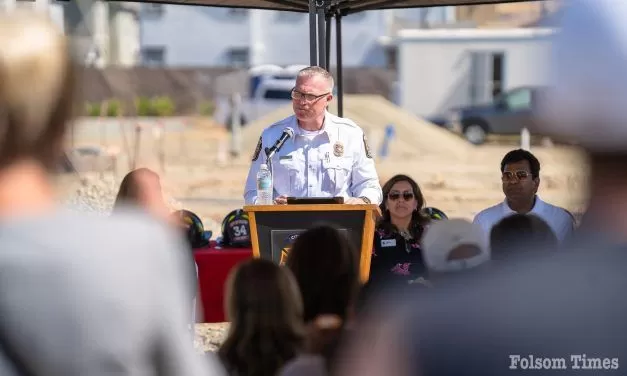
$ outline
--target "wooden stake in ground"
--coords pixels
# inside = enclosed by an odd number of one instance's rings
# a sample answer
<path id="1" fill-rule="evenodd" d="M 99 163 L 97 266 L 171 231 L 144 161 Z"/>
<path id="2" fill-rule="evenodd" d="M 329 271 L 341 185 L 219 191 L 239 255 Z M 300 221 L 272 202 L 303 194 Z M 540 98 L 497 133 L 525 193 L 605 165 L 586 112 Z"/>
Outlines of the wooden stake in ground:
<path id="1" fill-rule="evenodd" d="M 521 149 L 528 151 L 530 150 L 531 138 L 530 132 L 527 128 L 523 128 L 521 131 Z"/>
<path id="2" fill-rule="evenodd" d="M 107 127 L 105 119 L 106 116 L 108 111 L 108 102 L 103 102 L 100 107 L 100 113 L 98 119 L 99 126 L 100 130 L 100 143 L 105 150 L 108 146 L 107 131 Z"/>
<path id="3" fill-rule="evenodd" d="M 241 97 L 239 93 L 234 93 L 231 99 L 231 117 L 232 115 L 231 124 L 231 155 L 234 159 L 239 156 L 241 152 L 241 126 L 242 128 L 241 120 L 242 102 Z"/>
<path id="4" fill-rule="evenodd" d="M 104 119 L 107 114 L 108 110 L 108 102 L 103 102 L 100 106 L 98 120 L 97 119 L 98 126 L 100 133 L 100 150 L 106 151 L 108 149 L 107 136 L 107 128 L 106 120 Z M 105 172 L 105 168 L 99 168 L 100 172 L 100 178 L 103 179 Z"/>
<path id="5" fill-rule="evenodd" d="M 164 132 L 164 125 L 162 121 L 159 121 L 157 126 L 153 127 L 153 135 L 155 143 L 157 146 L 157 150 L 156 150 L 158 162 L 159 164 L 161 173 L 165 175 L 165 155 Z"/>
<path id="6" fill-rule="evenodd" d="M 130 146 L 129 143 L 126 131 L 126 127 L 124 126 L 125 122 L 124 121 L 120 116 L 119 120 L 119 124 L 120 132 L 122 136 L 123 146 L 124 153 L 127 155 L 128 166 L 129 170 L 133 170 L 133 164 Z"/>
<path id="7" fill-rule="evenodd" d="M 141 143 L 142 127 L 140 123 L 137 123 L 135 127 L 135 138 L 133 154 L 132 159 L 132 165 L 131 170 L 135 170 L 137 165 L 139 154 Z"/>
<path id="8" fill-rule="evenodd" d="M 187 157 L 186 140 L 187 129 L 184 129 L 184 130 L 180 132 L 180 137 L 179 156 L 179 160 L 181 160 L 185 157 Z"/>

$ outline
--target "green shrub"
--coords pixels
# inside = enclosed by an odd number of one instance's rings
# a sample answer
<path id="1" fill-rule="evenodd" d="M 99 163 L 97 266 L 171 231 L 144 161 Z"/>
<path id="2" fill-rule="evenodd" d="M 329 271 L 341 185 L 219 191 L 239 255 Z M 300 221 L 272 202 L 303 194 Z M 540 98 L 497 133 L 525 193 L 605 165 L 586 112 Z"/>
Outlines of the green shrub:
<path id="1" fill-rule="evenodd" d="M 175 106 L 173 102 L 169 97 L 165 96 L 157 97 L 152 99 L 152 107 L 154 116 L 164 117 L 169 116 L 173 116 L 175 112 Z"/>
<path id="2" fill-rule="evenodd" d="M 145 97 L 139 97 L 135 99 L 135 105 L 136 115 L 139 116 L 143 117 L 154 116 L 152 112 L 152 106 L 151 101 L 149 98 Z"/>
<path id="3" fill-rule="evenodd" d="M 145 97 L 139 97 L 135 99 L 135 107 L 137 116 L 146 117 L 152 117 L 154 116 L 159 117 L 172 116 L 175 114 L 176 108 L 174 103 L 169 97 L 165 96 L 160 96 L 151 98 Z"/>
<path id="4" fill-rule="evenodd" d="M 207 116 L 210 117 L 214 115 L 216 108 L 215 104 L 213 101 L 209 100 L 201 103 L 199 107 L 199 114 L 203 116 Z"/>
<path id="5" fill-rule="evenodd" d="M 85 102 L 85 115 L 88 116 L 92 117 L 96 117 L 100 116 L 101 112 L 101 105 L 98 103 Z"/>
<path id="6" fill-rule="evenodd" d="M 112 99 L 107 101 L 103 104 L 106 106 L 105 112 L 107 117 L 118 117 L 123 115 L 123 107 L 122 102 L 116 99 Z"/>

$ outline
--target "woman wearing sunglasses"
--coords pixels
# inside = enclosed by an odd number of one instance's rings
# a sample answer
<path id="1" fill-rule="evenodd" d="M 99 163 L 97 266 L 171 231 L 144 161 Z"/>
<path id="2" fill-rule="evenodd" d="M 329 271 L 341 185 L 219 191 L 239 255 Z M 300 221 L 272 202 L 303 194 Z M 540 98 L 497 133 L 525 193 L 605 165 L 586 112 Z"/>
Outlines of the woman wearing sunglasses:
<path id="1" fill-rule="evenodd" d="M 387 285 L 399 283 L 405 285 L 420 278 L 425 272 L 420 246 L 420 242 L 425 227 L 429 222 L 429 218 L 420 212 L 424 205 L 424 198 L 416 182 L 407 175 L 396 175 L 386 182 L 382 189 L 384 198 L 380 208 L 383 215 L 376 227 L 371 265 L 370 279 L 368 288 L 379 287 L 383 284 Z"/>

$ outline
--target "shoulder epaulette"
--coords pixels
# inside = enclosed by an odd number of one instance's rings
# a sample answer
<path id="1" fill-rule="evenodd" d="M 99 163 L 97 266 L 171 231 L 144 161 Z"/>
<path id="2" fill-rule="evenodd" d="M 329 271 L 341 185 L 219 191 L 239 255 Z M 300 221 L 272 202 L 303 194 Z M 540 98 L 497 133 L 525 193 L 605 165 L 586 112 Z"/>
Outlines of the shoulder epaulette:
<path id="1" fill-rule="evenodd" d="M 335 115 L 331 114 L 334 123 L 341 125 L 346 125 L 355 128 L 359 128 L 357 124 L 353 121 L 347 118 L 340 117 Z"/>
<path id="2" fill-rule="evenodd" d="M 270 125 L 268 128 L 273 128 L 277 126 L 281 125 L 287 122 L 291 121 L 294 115 L 288 117 L 278 121 Z"/>

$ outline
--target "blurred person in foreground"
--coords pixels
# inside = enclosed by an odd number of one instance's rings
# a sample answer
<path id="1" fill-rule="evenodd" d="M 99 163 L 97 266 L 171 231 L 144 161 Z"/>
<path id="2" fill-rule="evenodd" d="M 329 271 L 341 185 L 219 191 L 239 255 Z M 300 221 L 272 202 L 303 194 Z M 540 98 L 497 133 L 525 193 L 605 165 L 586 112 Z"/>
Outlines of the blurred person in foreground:
<path id="1" fill-rule="evenodd" d="M 572 233 L 574 226 L 574 217 L 564 209 L 543 201 L 537 194 L 540 184 L 540 162 L 531 152 L 521 149 L 517 149 L 507 153 L 503 158 L 500 165 L 502 188 L 505 198 L 503 202 L 483 210 L 475 216 L 474 221 L 484 229 L 485 234 L 489 238 L 492 227 L 503 218 L 515 214 L 533 214 L 544 220 L 553 230 L 561 242 Z"/>
<path id="2" fill-rule="evenodd" d="M 231 376 L 273 376 L 289 361 L 294 358 L 302 351 L 304 340 L 303 304 L 297 283 L 289 270 L 281 267 L 268 260 L 254 259 L 243 263 L 231 272 L 227 281 L 225 297 L 228 317 L 231 324 L 228 335 L 218 351 L 219 356 Z"/>
<path id="3" fill-rule="evenodd" d="M 272 158 L 274 193 L 273 197 L 276 204 L 287 204 L 287 196 L 296 197 L 343 197 L 346 204 L 379 204 L 382 198 L 380 184 L 372 154 L 363 130 L 352 120 L 335 116 L 326 110 L 333 99 L 334 81 L 333 76 L 322 67 L 312 66 L 303 69 L 297 75 L 296 84 L 291 93 L 294 115 L 271 125 L 262 132 L 255 150 L 246 182 L 244 198 L 247 204 L 253 204 L 257 201 L 256 176 L 262 163 L 266 163 L 265 149 L 272 147 L 281 136 L 286 128 L 290 128 L 294 134 Z"/>
<path id="4" fill-rule="evenodd" d="M 198 290 L 198 268 L 193 255 L 193 242 L 189 239 L 188 235 L 192 226 L 191 220 L 187 221 L 185 216 L 180 212 L 171 213 L 163 197 L 161 181 L 159 174 L 152 170 L 147 168 L 138 168 L 127 173 L 120 184 L 119 190 L 114 203 L 112 213 L 123 213 L 130 209 L 133 210 L 143 210 L 147 213 L 153 215 L 156 219 L 163 220 L 173 225 L 175 229 L 180 231 L 188 241 L 188 246 L 184 255 L 187 260 L 188 269 L 185 274 L 189 276 L 191 298 L 190 302 L 191 318 L 189 329 L 193 334 L 196 317 L 196 302 Z"/>
<path id="5" fill-rule="evenodd" d="M 70 57 L 67 40 L 52 22 L 43 15 L 21 10 L 0 14 L 0 219 L 2 231 L 0 238 L 0 374 L 4 375 L 218 375 L 221 369 L 217 363 L 209 370 L 203 359 L 194 353 L 186 326 L 189 319 L 186 302 L 187 293 L 184 274 L 183 242 L 168 226 L 150 216 L 130 210 L 113 217 L 89 216 L 62 210 L 56 206 L 51 172 L 63 151 L 64 138 L 76 101 L 77 71 Z"/>
<path id="6" fill-rule="evenodd" d="M 627 302 L 624 298 L 624 290 L 627 285 L 627 222 L 625 215 L 627 211 L 627 104 L 627 27 L 627 2 L 620 0 L 572 0 L 565 3 L 559 21 L 560 31 L 553 36 L 550 77 L 552 81 L 547 96 L 540 104 L 546 133 L 578 142 L 588 153 L 591 168 L 589 209 L 572 240 L 562 245 L 566 252 L 537 252 L 517 261 L 496 267 L 462 287 L 441 290 L 432 289 L 418 301 L 395 315 L 372 309 L 370 323 L 360 328 L 360 335 L 344 355 L 345 362 L 338 370 L 339 375 L 503 375 L 509 373 L 536 375 L 568 374 L 573 375 L 622 375 L 627 364 Z"/>
<path id="7" fill-rule="evenodd" d="M 502 219 L 492 229 L 490 235 L 490 243 L 491 255 L 493 260 L 504 260 L 517 257 L 525 252 L 529 252 L 544 251 L 554 249 L 558 249 L 559 245 L 556 235 L 547 223 L 537 216 L 532 214 L 515 214 Z"/>
<path id="8" fill-rule="evenodd" d="M 336 359 L 336 351 L 345 333 L 350 327 L 353 317 L 353 310 L 360 286 L 358 253 L 349 239 L 333 227 L 324 225 L 314 227 L 299 235 L 289 253 L 286 265 L 292 272 L 299 286 L 304 305 L 304 321 L 307 329 L 305 353 L 286 366 L 281 376 L 300 375 L 325 375 Z"/>

